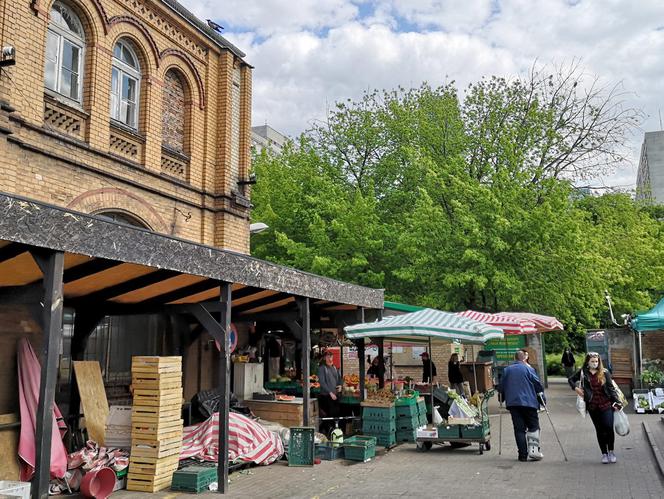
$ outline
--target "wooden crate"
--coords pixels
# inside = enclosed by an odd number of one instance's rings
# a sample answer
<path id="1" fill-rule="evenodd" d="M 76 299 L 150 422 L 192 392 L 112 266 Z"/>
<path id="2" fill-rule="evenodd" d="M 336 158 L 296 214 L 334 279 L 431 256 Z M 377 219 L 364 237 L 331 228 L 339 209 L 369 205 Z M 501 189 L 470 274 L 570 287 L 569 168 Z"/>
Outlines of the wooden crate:
<path id="1" fill-rule="evenodd" d="M 146 438 L 152 437 L 158 440 L 163 437 L 166 438 L 166 435 L 175 436 L 175 434 L 182 434 L 183 424 L 183 419 L 178 419 L 176 420 L 169 420 L 158 422 L 138 422 L 132 421 L 132 425 L 131 429 L 132 435 L 144 436 Z"/>
<path id="2" fill-rule="evenodd" d="M 157 440 L 150 438 L 133 438 L 132 440 L 131 457 L 147 457 L 158 458 L 170 456 L 175 454 L 179 455 L 181 450 L 182 442 L 182 436 L 174 436 L 176 437 L 164 438 Z"/>
<path id="3" fill-rule="evenodd" d="M 132 420 L 135 418 L 142 418 L 145 420 L 152 420 L 171 417 L 176 419 L 181 416 L 181 402 L 159 406 L 148 406 L 136 405 L 132 406 Z"/>
<path id="4" fill-rule="evenodd" d="M 162 475 L 153 476 L 155 475 L 133 473 L 130 471 L 127 476 L 127 490 L 132 491 L 154 493 L 169 488 L 171 485 L 173 472 L 169 472 Z"/>
<path id="5" fill-rule="evenodd" d="M 181 405 L 183 395 L 182 388 L 177 388 L 173 389 L 135 389 L 133 396 L 133 406 L 145 406 L 166 407 L 176 405 L 176 404 Z"/>
<path id="6" fill-rule="evenodd" d="M 132 365 L 131 370 L 133 375 L 141 373 L 142 374 L 150 373 L 154 374 L 173 373 L 182 373 L 182 358 L 178 356 L 166 357 L 142 356 L 134 356 L 132 359 Z"/>
<path id="7" fill-rule="evenodd" d="M 132 376 L 132 384 L 135 389 L 173 389 L 182 388 L 182 374 L 177 372 L 176 372 L 162 374 L 154 373 L 134 373 Z"/>
<path id="8" fill-rule="evenodd" d="M 263 419 L 282 424 L 287 427 L 302 425 L 303 411 L 303 404 L 301 400 L 294 402 L 266 401 L 247 400 L 243 403 L 250 408 L 255 415 Z M 318 416 L 318 405 L 316 400 L 310 401 L 310 417 L 313 422 Z"/>
<path id="9" fill-rule="evenodd" d="M 179 463 L 179 455 L 172 455 L 159 458 L 138 456 L 131 455 L 129 465 L 129 473 L 144 475 L 162 476 L 169 472 L 172 473 L 177 470 Z"/>

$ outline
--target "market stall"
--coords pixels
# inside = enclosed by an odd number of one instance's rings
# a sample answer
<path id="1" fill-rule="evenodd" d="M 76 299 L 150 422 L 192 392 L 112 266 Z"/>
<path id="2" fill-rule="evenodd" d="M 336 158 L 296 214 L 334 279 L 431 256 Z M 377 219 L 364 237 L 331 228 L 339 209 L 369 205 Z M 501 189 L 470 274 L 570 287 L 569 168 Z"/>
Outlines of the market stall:
<path id="1" fill-rule="evenodd" d="M 471 344 L 482 344 L 491 338 L 503 338 L 503 330 L 469 318 L 431 309 L 424 309 L 410 314 L 392 316 L 377 322 L 348 326 L 344 329 L 348 338 L 361 341 L 378 338 L 427 346 L 429 353 L 434 344 L 442 343 L 447 344 L 455 340 Z M 420 438 L 426 438 L 428 443 L 438 438 L 438 430 L 441 425 L 434 409 L 433 427 L 425 427 L 426 421 L 421 418 L 426 403 L 418 390 L 413 390 L 393 380 L 391 386 L 369 390 L 363 404 L 363 433 L 374 434 L 388 446 L 392 443 L 389 435 L 396 434 L 395 441 L 420 442 Z M 479 434 L 479 438 L 471 441 L 480 443 L 482 452 L 490 437 L 488 414 L 481 409 L 493 392 L 489 391 L 482 396 L 478 393 L 472 397 L 470 404 L 459 394 L 452 390 L 443 392 L 442 397 L 452 398 L 449 408 L 456 412 L 446 414 L 445 425 L 454 426 L 460 431 L 451 436 L 447 435 L 445 440 L 460 443 L 470 442 L 470 436 L 464 441 L 459 425 L 467 426 L 466 432 L 471 432 L 470 427 L 476 427 L 473 438 Z M 430 407 L 435 408 L 435 388 L 432 382 L 429 388 Z M 433 366 L 429 363 L 429 379 L 433 382 Z"/>

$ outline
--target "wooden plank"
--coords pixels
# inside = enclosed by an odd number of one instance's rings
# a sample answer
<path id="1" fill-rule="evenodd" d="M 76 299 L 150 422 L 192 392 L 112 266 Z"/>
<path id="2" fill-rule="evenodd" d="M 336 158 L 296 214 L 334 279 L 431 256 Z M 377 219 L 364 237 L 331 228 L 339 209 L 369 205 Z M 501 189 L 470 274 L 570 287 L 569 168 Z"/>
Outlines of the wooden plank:
<path id="1" fill-rule="evenodd" d="M 156 272 L 157 270 L 151 267 L 146 267 L 127 263 L 102 272 L 97 273 L 91 276 L 83 278 L 65 285 L 65 295 L 68 297 L 81 297 L 96 291 L 103 289 L 110 288 L 126 281 Z"/>
<path id="2" fill-rule="evenodd" d="M 18 446 L 20 427 L 16 427 L 3 430 L 0 431 L 0 456 L 3 456 L 0 460 L 0 480 L 18 481 L 20 472 L 18 456 Z M 2 414 L 0 417 L 0 424 L 5 424 L 16 423 L 20 421 L 20 414 Z"/>
<path id="3" fill-rule="evenodd" d="M 148 419 L 158 419 L 162 417 L 166 418 L 171 417 L 180 417 L 181 413 L 181 404 L 178 402 L 177 404 L 173 404 L 169 406 L 157 407 L 159 406 L 132 406 L 132 417 L 140 417 Z"/>
<path id="4" fill-rule="evenodd" d="M 104 445 L 105 428 L 105 424 L 109 414 L 109 408 L 102 378 L 99 362 L 95 361 L 74 361 L 73 365 L 78 388 L 80 395 L 82 410 L 85 417 L 85 423 L 89 437 L 100 445 Z"/>

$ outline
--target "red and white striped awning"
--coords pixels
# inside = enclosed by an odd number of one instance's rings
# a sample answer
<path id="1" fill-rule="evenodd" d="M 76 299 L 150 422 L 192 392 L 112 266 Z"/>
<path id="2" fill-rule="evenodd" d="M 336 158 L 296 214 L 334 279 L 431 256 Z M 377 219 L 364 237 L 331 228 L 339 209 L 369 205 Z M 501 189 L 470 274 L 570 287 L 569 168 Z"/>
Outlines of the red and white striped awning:
<path id="1" fill-rule="evenodd" d="M 503 312 L 493 314 L 470 310 L 467 310 L 462 312 L 458 312 L 457 315 L 473 319 L 483 323 L 501 328 L 506 335 L 515 335 L 532 334 L 551 331 L 563 330 L 563 325 L 554 317 L 546 316 L 538 314 L 515 312 Z"/>
<path id="2" fill-rule="evenodd" d="M 483 323 L 501 328 L 506 335 L 512 335 L 533 334 L 537 332 L 537 328 L 534 322 L 528 319 L 522 319 L 503 314 L 493 314 L 470 310 L 467 310 L 456 314 L 465 317 L 470 318 Z"/>

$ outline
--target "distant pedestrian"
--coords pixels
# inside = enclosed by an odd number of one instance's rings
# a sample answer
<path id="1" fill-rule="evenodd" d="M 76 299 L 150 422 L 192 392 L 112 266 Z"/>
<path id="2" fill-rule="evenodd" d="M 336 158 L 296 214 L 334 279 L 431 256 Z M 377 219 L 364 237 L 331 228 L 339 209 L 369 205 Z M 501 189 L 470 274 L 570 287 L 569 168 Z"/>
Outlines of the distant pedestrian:
<path id="1" fill-rule="evenodd" d="M 540 404 L 538 398 L 538 393 L 544 398 L 542 385 L 534 369 L 526 363 L 527 353 L 522 350 L 518 350 L 515 355 L 515 362 L 504 369 L 502 378 L 498 389 L 502 394 L 506 404 L 506 408 L 510 411 L 518 450 L 518 461 L 537 460 L 544 458 L 540 448 L 540 429 L 538 411 Z"/>
<path id="2" fill-rule="evenodd" d="M 568 379 L 574 374 L 576 361 L 574 356 L 571 351 L 569 347 L 566 347 L 562 356 L 561 363 L 565 371 L 565 374 Z"/>
<path id="3" fill-rule="evenodd" d="M 464 379 L 460 367 L 460 362 L 458 354 L 454 352 L 451 356 L 448 363 L 448 380 L 451 388 L 453 388 L 458 394 L 462 396 L 464 395 L 463 386 Z"/>
<path id="4" fill-rule="evenodd" d="M 622 409 L 619 396 L 614 387 L 610 373 L 605 369 L 598 353 L 590 351 L 586 356 L 582 368 L 567 380 L 577 394 L 583 397 L 586 404 L 587 411 L 595 427 L 597 439 L 602 455 L 601 462 L 605 464 L 618 462 L 614 452 L 615 435 L 614 430 L 614 412 Z"/>

